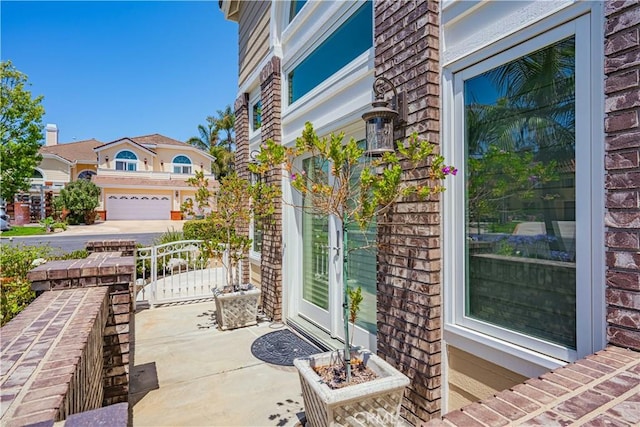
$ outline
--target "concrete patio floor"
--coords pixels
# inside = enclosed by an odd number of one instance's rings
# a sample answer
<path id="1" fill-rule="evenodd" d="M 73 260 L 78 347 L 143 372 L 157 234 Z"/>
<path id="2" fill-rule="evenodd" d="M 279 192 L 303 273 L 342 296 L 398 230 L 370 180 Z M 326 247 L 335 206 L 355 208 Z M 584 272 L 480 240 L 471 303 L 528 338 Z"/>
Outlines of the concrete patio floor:
<path id="1" fill-rule="evenodd" d="M 137 311 L 135 318 L 134 370 L 131 374 L 130 402 L 133 406 L 133 426 L 296 426 L 303 416 L 303 401 L 297 371 L 294 367 L 285 367 L 269 364 L 254 357 L 251 352 L 252 341 L 264 334 L 285 328 L 282 324 L 264 322 L 258 325 L 229 331 L 219 331 L 215 326 L 214 313 L 216 304 L 212 301 L 167 306 Z"/>

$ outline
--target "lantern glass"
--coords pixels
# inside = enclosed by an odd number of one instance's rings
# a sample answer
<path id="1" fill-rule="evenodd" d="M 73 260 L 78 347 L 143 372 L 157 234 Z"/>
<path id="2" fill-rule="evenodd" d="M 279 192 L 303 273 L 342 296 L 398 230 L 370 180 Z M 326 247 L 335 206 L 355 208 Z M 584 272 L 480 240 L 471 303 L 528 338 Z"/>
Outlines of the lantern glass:
<path id="1" fill-rule="evenodd" d="M 366 124 L 367 154 L 371 156 L 381 155 L 385 152 L 393 152 L 393 121 L 388 117 L 374 117 L 368 119 Z"/>

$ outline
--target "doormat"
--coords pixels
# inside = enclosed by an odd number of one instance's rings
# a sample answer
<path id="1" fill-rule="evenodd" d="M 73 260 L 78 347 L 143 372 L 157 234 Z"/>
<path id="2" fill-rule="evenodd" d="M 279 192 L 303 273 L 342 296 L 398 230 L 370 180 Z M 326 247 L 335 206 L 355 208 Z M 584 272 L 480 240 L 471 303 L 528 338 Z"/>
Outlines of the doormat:
<path id="1" fill-rule="evenodd" d="M 266 334 L 254 341 L 251 347 L 251 352 L 255 357 L 268 363 L 284 366 L 293 366 L 293 359 L 301 357 L 307 357 L 313 354 L 321 353 L 321 350 L 303 339 L 299 337 L 289 330 L 284 329 Z"/>

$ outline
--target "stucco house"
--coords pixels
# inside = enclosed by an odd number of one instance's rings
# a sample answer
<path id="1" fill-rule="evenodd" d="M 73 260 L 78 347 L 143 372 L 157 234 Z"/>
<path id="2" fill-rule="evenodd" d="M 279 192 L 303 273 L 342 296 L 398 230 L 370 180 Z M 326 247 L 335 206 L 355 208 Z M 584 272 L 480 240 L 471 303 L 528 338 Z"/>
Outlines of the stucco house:
<path id="1" fill-rule="evenodd" d="M 365 291 L 364 306 L 354 342 L 372 349 L 412 379 L 403 401 L 403 417 L 412 424 L 418 425 L 581 359 L 608 347 L 640 350 L 640 210 L 639 204 L 640 112 L 640 4 L 636 1 L 346 1 L 219 1 L 224 17 L 238 23 L 239 61 L 236 112 L 237 170 L 246 176 L 250 154 L 269 138 L 289 147 L 309 120 L 321 136 L 341 132 L 364 141 L 366 132 L 362 115 L 371 109 L 374 79 L 385 77 L 406 100 L 405 135 L 415 132 L 433 143 L 460 172 L 440 198 L 425 201 L 406 200 L 394 207 L 390 223 L 377 227 L 378 252 L 352 260 L 358 267 L 348 275 Z M 264 312 L 271 318 L 284 321 L 316 340 L 330 343 L 341 337 L 340 258 L 329 253 L 336 245 L 335 218 L 323 221 L 292 208 L 301 201 L 280 169 L 271 171 L 268 180 L 281 184 L 285 202 L 277 208 L 276 223 L 249 229 L 261 231 L 261 246 L 251 253 L 252 277 L 262 283 Z M 498 399 L 500 406 L 520 413 L 516 403 Z M 495 408 L 484 412 L 505 423 Z M 387 101 L 393 89 L 386 87 Z"/>
<path id="2" fill-rule="evenodd" d="M 185 181 L 201 169 L 212 185 L 216 182 L 211 171 L 212 156 L 205 152 L 190 145 L 159 134 L 123 138 L 106 143 L 94 139 L 83 141 L 59 144 L 57 140 L 57 126 L 46 125 L 46 145 L 39 150 L 43 158 L 32 181 L 32 192 L 36 198 L 41 191 L 56 193 L 68 183 L 78 179 L 89 178 L 102 189 L 98 212 L 103 219 L 118 220 L 182 219 L 180 204 L 193 197 L 196 190 Z"/>

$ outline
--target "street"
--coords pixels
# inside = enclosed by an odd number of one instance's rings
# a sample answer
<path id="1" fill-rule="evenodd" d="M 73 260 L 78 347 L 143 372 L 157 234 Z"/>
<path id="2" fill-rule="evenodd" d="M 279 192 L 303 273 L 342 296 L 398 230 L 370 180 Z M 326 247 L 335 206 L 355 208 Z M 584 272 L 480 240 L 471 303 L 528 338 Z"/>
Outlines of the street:
<path id="1" fill-rule="evenodd" d="M 127 240 L 132 239 L 145 246 L 151 245 L 154 239 L 162 234 L 161 232 L 155 232 L 153 233 L 119 233 L 91 235 L 42 235 L 30 237 L 14 237 L 13 239 L 5 238 L 0 239 L 0 244 L 25 245 L 49 245 L 53 248 L 58 248 L 64 253 L 85 248 L 86 242 L 92 240 Z"/>

